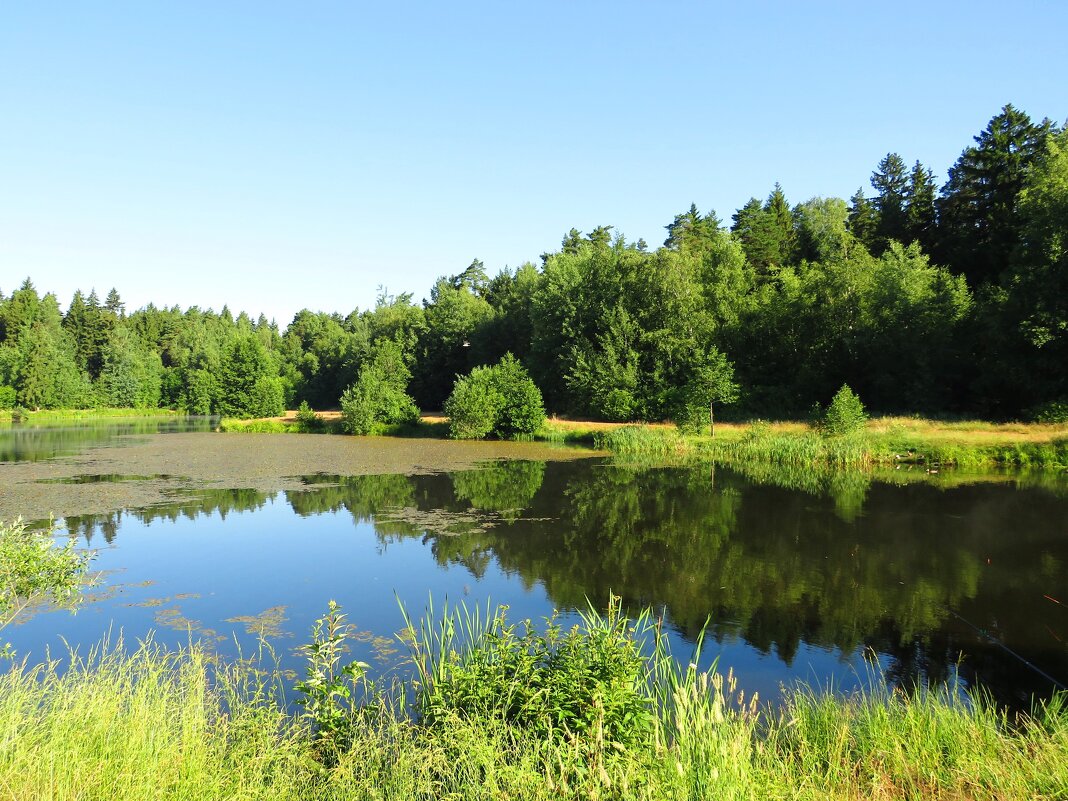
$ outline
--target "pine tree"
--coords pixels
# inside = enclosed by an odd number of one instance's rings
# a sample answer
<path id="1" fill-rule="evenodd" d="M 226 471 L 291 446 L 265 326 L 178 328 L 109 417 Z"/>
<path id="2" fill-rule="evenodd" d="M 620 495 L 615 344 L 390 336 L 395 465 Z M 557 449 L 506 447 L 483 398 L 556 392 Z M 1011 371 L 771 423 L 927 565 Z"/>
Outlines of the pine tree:
<path id="1" fill-rule="evenodd" d="M 752 197 L 732 215 L 732 222 L 731 231 L 742 243 L 746 248 L 751 241 L 759 219 L 762 214 L 762 204 L 756 197 Z"/>
<path id="2" fill-rule="evenodd" d="M 690 209 L 684 213 L 676 215 L 672 223 L 665 227 L 669 234 L 663 246 L 676 250 L 704 251 L 710 246 L 720 227 L 720 221 L 713 210 L 702 217 L 695 204 L 691 204 Z"/>
<path id="3" fill-rule="evenodd" d="M 897 241 L 907 244 L 906 196 L 908 188 L 908 178 L 904 161 L 897 153 L 889 153 L 879 163 L 876 170 L 871 177 L 871 183 L 876 192 L 872 204 L 876 213 L 876 231 L 873 255 L 878 255 L 888 247 L 890 241 Z"/>
<path id="4" fill-rule="evenodd" d="M 931 255 L 935 243 L 936 233 L 936 213 L 935 202 L 936 190 L 932 171 L 925 167 L 917 160 L 910 174 L 905 200 L 906 222 L 906 245 L 916 240 L 926 254 Z"/>
<path id="5" fill-rule="evenodd" d="M 121 320 L 125 315 L 125 305 L 122 301 L 117 290 L 113 287 L 108 294 L 104 306 L 106 310 L 110 312 Z"/>
<path id="6" fill-rule="evenodd" d="M 583 241 L 581 232 L 577 228 L 572 228 L 563 238 L 561 244 L 561 252 L 566 253 L 573 253 L 577 252 Z"/>
<path id="7" fill-rule="evenodd" d="M 998 281 L 1020 239 L 1021 222 L 1018 213 L 1018 198 L 1029 168 L 1042 153 L 1046 135 L 1055 129 L 1048 119 L 1036 125 L 1029 116 L 1010 105 L 1005 106 L 975 138 L 976 144 L 965 149 L 952 168 L 938 203 L 941 239 L 938 254 L 954 271 L 963 272 L 973 284 Z"/>
<path id="8" fill-rule="evenodd" d="M 864 196 L 862 188 L 858 188 L 850 200 L 848 216 L 848 228 L 851 234 L 870 251 L 875 244 L 876 226 L 877 221 L 875 211 L 870 200 Z"/>

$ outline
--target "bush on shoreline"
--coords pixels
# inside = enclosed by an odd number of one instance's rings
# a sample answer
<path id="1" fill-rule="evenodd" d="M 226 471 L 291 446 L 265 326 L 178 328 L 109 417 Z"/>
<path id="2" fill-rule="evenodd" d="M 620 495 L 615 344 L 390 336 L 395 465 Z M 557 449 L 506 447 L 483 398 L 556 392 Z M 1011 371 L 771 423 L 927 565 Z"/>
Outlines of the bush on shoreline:
<path id="1" fill-rule="evenodd" d="M 481 439 L 491 434 L 502 439 L 512 439 L 532 436 L 543 426 L 545 415 L 541 393 L 521 364 L 510 354 L 506 354 L 497 364 L 485 367 L 477 367 L 466 376 L 458 378 L 450 395 L 445 404 L 445 413 L 449 419 L 450 437 L 457 439 Z"/>

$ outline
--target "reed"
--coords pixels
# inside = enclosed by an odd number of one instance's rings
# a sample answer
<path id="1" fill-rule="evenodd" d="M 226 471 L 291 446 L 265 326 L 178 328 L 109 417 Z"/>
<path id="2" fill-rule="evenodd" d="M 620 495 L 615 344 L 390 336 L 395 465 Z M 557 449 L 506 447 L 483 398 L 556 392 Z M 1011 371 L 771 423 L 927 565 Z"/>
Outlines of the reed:
<path id="1" fill-rule="evenodd" d="M 868 689 L 845 698 L 806 688 L 787 689 L 782 705 L 772 709 L 740 694 L 732 677 L 671 658 L 655 619 L 648 613 L 629 620 L 614 603 L 605 614 L 587 610 L 573 625 L 533 629 L 509 623 L 503 607 L 433 609 L 420 621 L 407 620 L 406 636 L 416 666 L 411 678 L 351 709 L 343 748 L 326 761 L 309 714 L 293 714 L 285 696 L 284 680 L 255 660 L 221 664 L 197 643 L 176 652 L 146 641 L 131 650 L 120 640 L 34 667 L 19 662 L 0 674 L 0 785 L 3 797 L 23 801 L 64 800 L 219 799 L 722 799 L 1059 799 L 1068 794 L 1068 697 L 1060 695 L 1013 721 L 983 697 L 953 687 L 906 692 L 886 689 L 877 673 Z M 493 694 L 466 682 L 488 676 Z"/>

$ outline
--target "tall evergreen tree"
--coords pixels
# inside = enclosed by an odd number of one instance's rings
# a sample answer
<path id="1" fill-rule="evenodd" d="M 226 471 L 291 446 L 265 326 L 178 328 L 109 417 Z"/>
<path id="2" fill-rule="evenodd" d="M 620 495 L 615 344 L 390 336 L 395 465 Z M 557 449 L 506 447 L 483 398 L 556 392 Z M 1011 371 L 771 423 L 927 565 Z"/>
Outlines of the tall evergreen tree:
<path id="1" fill-rule="evenodd" d="M 879 163 L 876 170 L 871 177 L 871 184 L 876 193 L 872 203 L 876 213 L 876 231 L 873 254 L 878 255 L 886 249 L 891 241 L 905 242 L 908 237 L 906 208 L 909 180 L 904 161 L 897 153 L 889 153 Z"/>
<path id="2" fill-rule="evenodd" d="M 941 236 L 939 256 L 955 271 L 964 273 L 973 284 L 998 281 L 1020 239 L 1018 200 L 1028 169 L 1043 152 L 1046 135 L 1054 129 L 1048 119 L 1036 125 L 1028 115 L 1009 104 L 1004 107 L 975 138 L 976 144 L 965 149 L 952 168 L 938 203 Z"/>
<path id="3" fill-rule="evenodd" d="M 122 301 L 117 290 L 113 287 L 109 292 L 106 298 L 104 306 L 106 310 L 112 313 L 116 317 L 122 319 L 125 315 L 125 305 Z"/>
<path id="4" fill-rule="evenodd" d="M 708 248 L 720 227 L 720 222 L 714 211 L 710 211 L 707 215 L 701 215 L 697 208 L 696 204 L 691 204 L 689 210 L 681 214 L 676 215 L 672 223 L 665 227 L 669 234 L 663 246 L 676 250 L 686 250 L 702 251 Z M 637 250 L 644 250 L 640 246 Z"/>
<path id="5" fill-rule="evenodd" d="M 875 242 L 877 221 L 876 212 L 870 200 L 865 197 L 862 188 L 858 188 L 851 198 L 848 213 L 848 227 L 851 234 L 867 248 L 871 250 Z"/>
<path id="6" fill-rule="evenodd" d="M 914 241 L 918 242 L 924 252 L 930 255 L 934 249 L 936 234 L 936 212 L 935 203 L 936 191 L 933 172 L 916 161 L 910 174 L 905 199 L 906 225 L 906 245 Z"/>

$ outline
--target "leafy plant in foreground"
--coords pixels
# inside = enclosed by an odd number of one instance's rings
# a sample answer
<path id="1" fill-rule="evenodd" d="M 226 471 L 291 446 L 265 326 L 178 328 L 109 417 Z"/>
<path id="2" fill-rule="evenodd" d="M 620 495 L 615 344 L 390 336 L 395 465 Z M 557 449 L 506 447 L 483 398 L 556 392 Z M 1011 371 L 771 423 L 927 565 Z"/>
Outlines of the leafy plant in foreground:
<path id="1" fill-rule="evenodd" d="M 335 601 L 330 600 L 326 615 L 316 621 L 312 630 L 312 640 L 298 649 L 307 659 L 306 678 L 295 687 L 304 696 L 298 700 L 311 724 L 317 741 L 333 747 L 342 747 L 351 738 L 351 727 L 356 711 L 353 691 L 357 682 L 365 681 L 367 663 L 355 661 L 342 665 L 342 657 L 346 649 L 346 642 L 355 628 L 346 622 L 346 616 Z"/>
<path id="2" fill-rule="evenodd" d="M 529 619 L 520 624 L 507 623 L 505 607 L 443 609 L 438 617 L 431 608 L 417 627 L 406 615 L 406 635 L 418 676 L 415 706 L 427 726 L 445 725 L 456 716 L 472 719 L 484 717 L 502 720 L 545 738 L 594 738 L 628 747 L 644 742 L 653 730 L 653 712 L 646 688 L 647 669 L 640 645 L 649 620 L 645 614 L 634 621 L 621 614 L 619 599 L 614 597 L 605 616 L 591 609 L 567 630 L 555 613 L 539 631 Z"/>
<path id="3" fill-rule="evenodd" d="M 84 580 L 91 556 L 75 551 L 73 539 L 63 546 L 56 546 L 53 539 L 54 528 L 31 530 L 20 518 L 10 523 L 0 523 L 0 629 L 6 626 L 28 605 L 48 599 L 56 603 L 69 603 L 75 599 Z M 10 645 L 5 645 L 0 651 L 0 655 L 11 655 Z"/>

